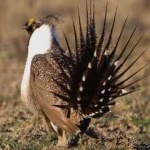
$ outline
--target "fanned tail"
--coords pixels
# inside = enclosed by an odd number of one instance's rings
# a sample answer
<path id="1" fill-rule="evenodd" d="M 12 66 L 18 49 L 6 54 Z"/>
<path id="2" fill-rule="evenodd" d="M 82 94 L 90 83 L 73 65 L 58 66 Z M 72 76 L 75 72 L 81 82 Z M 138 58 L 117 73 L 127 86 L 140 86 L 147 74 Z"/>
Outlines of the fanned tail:
<path id="1" fill-rule="evenodd" d="M 117 58 L 116 56 L 116 52 L 121 38 L 125 29 L 128 17 L 126 17 L 117 40 L 113 48 L 110 48 L 111 42 L 112 44 L 113 32 L 115 27 L 115 23 L 117 15 L 117 6 L 114 16 L 108 39 L 104 45 L 104 41 L 106 34 L 106 29 L 107 15 L 108 3 L 107 3 L 105 11 L 104 21 L 102 31 L 99 40 L 96 32 L 95 23 L 95 6 L 93 0 L 93 5 L 88 6 L 88 2 L 86 0 L 86 29 L 85 38 L 83 32 L 80 14 L 79 7 L 78 10 L 79 32 L 79 41 L 77 34 L 76 27 L 73 20 L 73 25 L 75 44 L 75 52 L 71 51 L 70 45 L 64 33 L 64 35 L 69 52 L 69 54 L 65 57 L 69 57 L 72 61 L 71 62 L 64 59 L 62 54 L 62 58 L 64 60 L 68 67 L 64 69 L 63 65 L 59 64 L 62 75 L 64 80 L 60 83 L 55 80 L 55 83 L 67 94 L 63 95 L 60 93 L 55 93 L 53 94 L 69 104 L 65 106 L 56 106 L 59 107 L 65 108 L 67 109 L 72 108 L 80 113 L 87 121 L 89 124 L 89 118 L 95 118 L 100 117 L 106 113 L 110 111 L 110 107 L 116 104 L 115 99 L 132 93 L 139 89 L 130 90 L 132 85 L 136 83 L 142 79 L 146 77 L 146 76 L 140 78 L 136 80 L 131 83 L 127 83 L 128 80 L 135 76 L 147 66 L 147 65 L 144 66 L 124 79 L 124 75 L 130 70 L 143 55 L 146 51 L 145 49 L 126 69 L 121 72 L 120 71 L 127 61 L 143 37 L 141 36 L 138 40 L 133 47 L 134 48 L 129 49 L 128 46 L 134 35 L 137 28 L 137 24 L 131 34 Z M 126 52 L 128 56 L 123 56 Z M 83 120 L 80 123 L 82 124 Z"/>

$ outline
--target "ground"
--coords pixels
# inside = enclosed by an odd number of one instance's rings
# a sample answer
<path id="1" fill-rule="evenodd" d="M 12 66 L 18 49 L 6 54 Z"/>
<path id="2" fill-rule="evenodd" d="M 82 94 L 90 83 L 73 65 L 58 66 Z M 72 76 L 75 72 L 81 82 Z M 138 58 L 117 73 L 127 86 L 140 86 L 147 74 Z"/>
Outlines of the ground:
<path id="1" fill-rule="evenodd" d="M 28 34 L 20 28 L 28 17 L 38 16 L 49 13 L 49 10 L 54 10 L 62 14 L 63 21 L 58 28 L 58 34 L 61 28 L 66 32 L 71 42 L 73 42 L 72 29 L 70 13 L 72 13 L 75 17 L 76 11 L 76 6 L 73 5 L 78 3 L 76 0 L 72 3 L 68 0 L 64 2 L 57 0 L 54 2 L 50 1 L 31 1 L 33 0 L 22 1 L 0 0 L 1 5 L 0 14 L 1 21 L 0 24 L 0 89 L 0 150 L 37 150 L 56 149 L 55 146 L 57 142 L 57 138 L 55 134 L 49 132 L 43 118 L 42 117 L 36 118 L 27 110 L 20 98 L 20 85 L 27 53 Z M 85 134 L 79 137 L 77 145 L 76 143 L 76 137 L 68 134 L 71 145 L 68 149 L 73 150 L 100 150 L 98 149 L 107 150 L 150 150 L 150 99 L 150 79 L 149 77 L 136 84 L 141 89 L 135 93 L 117 100 L 119 104 L 112 108 L 112 112 L 107 114 L 98 120 L 93 120 L 89 128 Z M 131 63 L 134 58 L 144 49 L 148 47 L 150 42 L 150 23 L 149 19 L 150 9 L 150 3 L 146 0 L 128 0 L 123 2 L 115 0 L 111 0 L 109 4 L 108 20 L 107 25 L 109 31 L 116 5 L 118 4 L 118 12 L 113 41 L 115 41 L 125 18 L 129 11 L 129 17 L 128 24 L 122 40 L 120 43 L 119 49 L 124 46 L 125 42 L 129 36 L 138 19 L 139 21 L 139 26 L 135 36 L 134 37 L 128 48 L 132 47 L 134 43 L 142 33 L 145 36 L 127 64 Z M 106 4 L 104 0 L 96 0 L 96 13 L 98 17 L 97 26 L 100 27 L 99 33 L 101 28 L 104 15 L 105 5 Z M 141 59 L 131 71 L 129 74 L 134 71 L 140 66 L 150 62 L 149 50 Z M 81 12 L 82 16 L 84 16 L 84 0 L 79 3 Z M 150 73 L 149 68 L 140 73 L 139 77 L 144 74 Z M 61 43 L 65 43 L 61 34 L 60 39 Z M 18 6 L 14 6 L 15 2 L 17 2 Z M 85 27 L 84 22 L 83 23 L 83 27 Z"/>
<path id="2" fill-rule="evenodd" d="M 93 120 L 92 124 L 85 134 L 80 137 L 78 141 L 78 145 L 76 145 L 75 136 L 69 136 L 71 146 L 75 146 L 72 148 L 67 148 L 73 150 L 81 149 L 88 150 L 96 150 L 100 149 L 107 150 L 111 149 L 114 150 L 124 150 L 128 149 L 147 150 L 146 147 L 150 146 L 150 120 L 144 116 L 140 113 L 136 113 L 137 110 L 133 111 L 129 105 L 126 105 L 126 107 L 130 107 L 130 109 L 123 109 L 123 112 L 115 111 L 115 110 L 111 113 L 102 118 L 97 121 Z M 25 150 L 35 150 L 33 149 L 39 150 L 44 149 L 55 146 L 57 142 L 57 138 L 55 134 L 49 132 L 43 119 L 40 116 L 35 123 L 35 118 L 25 108 L 21 102 L 15 102 L 7 106 L 3 105 L 1 109 L 2 110 L 0 115 L 1 119 L 0 126 L 0 149 Z M 125 103 L 121 104 L 125 106 Z M 120 107 L 122 106 L 117 106 Z"/>

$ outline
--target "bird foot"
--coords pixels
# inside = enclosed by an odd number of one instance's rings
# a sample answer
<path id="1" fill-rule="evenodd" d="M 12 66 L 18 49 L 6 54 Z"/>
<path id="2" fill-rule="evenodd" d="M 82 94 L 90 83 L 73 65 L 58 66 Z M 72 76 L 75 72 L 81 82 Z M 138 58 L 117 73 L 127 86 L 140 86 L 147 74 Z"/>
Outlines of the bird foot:
<path id="1" fill-rule="evenodd" d="M 68 143 L 67 140 L 65 141 L 58 141 L 58 145 L 57 143 L 56 148 L 67 148 L 68 147 Z"/>
<path id="2" fill-rule="evenodd" d="M 62 136 L 58 136 L 58 142 L 56 146 L 56 148 L 61 149 L 59 148 L 63 149 L 61 148 L 67 148 L 68 146 L 68 141 L 66 137 L 64 131 Z"/>

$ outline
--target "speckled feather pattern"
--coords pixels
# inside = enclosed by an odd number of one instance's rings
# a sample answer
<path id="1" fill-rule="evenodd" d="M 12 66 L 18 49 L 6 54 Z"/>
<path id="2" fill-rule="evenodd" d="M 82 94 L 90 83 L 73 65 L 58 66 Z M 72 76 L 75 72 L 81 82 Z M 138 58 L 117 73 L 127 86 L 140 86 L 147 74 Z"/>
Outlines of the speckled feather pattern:
<path id="1" fill-rule="evenodd" d="M 30 82 L 35 82 L 33 83 L 36 87 L 37 86 L 43 90 L 46 96 L 48 101 L 49 101 L 50 105 L 60 105 L 65 103 L 53 94 L 52 92 L 56 92 L 60 93 L 64 92 L 60 89 L 60 87 L 56 85 L 57 84 L 53 81 L 52 77 L 57 80 L 60 81 L 61 81 L 61 73 L 59 68 L 55 61 L 50 57 L 52 57 L 50 53 L 48 54 L 37 55 L 33 58 L 32 63 L 31 72 L 31 76 L 33 76 L 33 81 L 30 80 Z"/>

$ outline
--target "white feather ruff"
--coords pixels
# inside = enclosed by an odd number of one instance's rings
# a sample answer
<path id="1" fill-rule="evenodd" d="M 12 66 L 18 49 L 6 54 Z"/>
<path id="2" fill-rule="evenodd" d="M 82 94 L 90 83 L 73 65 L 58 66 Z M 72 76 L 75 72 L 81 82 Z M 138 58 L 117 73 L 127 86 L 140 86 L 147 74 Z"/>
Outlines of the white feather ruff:
<path id="1" fill-rule="evenodd" d="M 36 112 L 35 101 L 33 98 L 32 93 L 30 89 L 30 77 L 31 63 L 34 56 L 38 54 L 44 54 L 49 52 L 51 48 L 53 40 L 53 36 L 55 36 L 55 31 L 53 31 L 55 28 L 51 26 L 45 24 L 35 30 L 31 36 L 29 40 L 28 50 L 28 54 L 26 62 L 25 68 L 21 85 L 21 97 L 26 106 L 28 107 L 31 112 Z"/>

